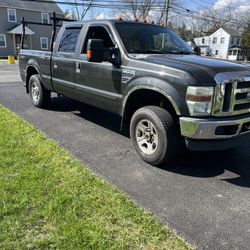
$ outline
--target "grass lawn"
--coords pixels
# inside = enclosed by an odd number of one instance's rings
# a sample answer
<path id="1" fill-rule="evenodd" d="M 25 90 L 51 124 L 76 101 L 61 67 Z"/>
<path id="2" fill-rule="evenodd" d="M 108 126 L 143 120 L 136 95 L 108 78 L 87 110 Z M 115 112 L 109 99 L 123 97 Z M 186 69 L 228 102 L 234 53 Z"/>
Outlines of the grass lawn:
<path id="1" fill-rule="evenodd" d="M 190 246 L 168 229 L 160 224 L 152 215 L 142 209 L 111 185 L 96 176 L 53 141 L 27 123 L 0 105 L 0 243 L 0 249 L 107 249 L 190 249 Z"/>

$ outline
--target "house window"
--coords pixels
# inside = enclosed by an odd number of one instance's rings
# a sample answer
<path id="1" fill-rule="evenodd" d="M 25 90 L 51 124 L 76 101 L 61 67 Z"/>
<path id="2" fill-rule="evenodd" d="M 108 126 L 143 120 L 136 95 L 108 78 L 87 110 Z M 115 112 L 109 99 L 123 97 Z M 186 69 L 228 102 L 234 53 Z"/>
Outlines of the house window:
<path id="1" fill-rule="evenodd" d="M 216 50 L 215 53 L 215 55 L 218 55 L 218 50 Z"/>
<path id="2" fill-rule="evenodd" d="M 41 37 L 40 40 L 41 49 L 44 50 L 48 50 L 48 38 L 46 37 Z"/>
<path id="3" fill-rule="evenodd" d="M 6 48 L 7 47 L 6 40 L 6 36 L 4 34 L 0 34 L 0 48 Z"/>
<path id="4" fill-rule="evenodd" d="M 241 44 L 240 43 L 240 37 L 238 37 L 237 40 L 237 45 Z"/>
<path id="5" fill-rule="evenodd" d="M 202 44 L 206 43 L 205 42 L 205 38 L 202 38 Z"/>
<path id="6" fill-rule="evenodd" d="M 41 13 L 42 23 L 47 24 L 49 24 L 49 14 L 47 13 Z"/>
<path id="7" fill-rule="evenodd" d="M 223 44 L 225 43 L 225 37 L 222 37 L 220 43 Z"/>
<path id="8" fill-rule="evenodd" d="M 213 40 L 213 44 L 216 44 L 217 42 L 217 37 L 214 37 Z"/>
<path id="9" fill-rule="evenodd" d="M 235 49 L 233 52 L 233 55 L 236 55 L 237 53 L 237 51 Z"/>
<path id="10" fill-rule="evenodd" d="M 231 40 L 231 44 L 234 44 L 234 37 L 232 37 Z"/>
<path id="11" fill-rule="evenodd" d="M 232 50 L 230 50 L 229 53 L 229 55 L 232 55 Z"/>
<path id="12" fill-rule="evenodd" d="M 15 22 L 16 23 L 17 22 L 16 11 L 15 9 L 7 9 L 8 13 L 8 22 Z"/>

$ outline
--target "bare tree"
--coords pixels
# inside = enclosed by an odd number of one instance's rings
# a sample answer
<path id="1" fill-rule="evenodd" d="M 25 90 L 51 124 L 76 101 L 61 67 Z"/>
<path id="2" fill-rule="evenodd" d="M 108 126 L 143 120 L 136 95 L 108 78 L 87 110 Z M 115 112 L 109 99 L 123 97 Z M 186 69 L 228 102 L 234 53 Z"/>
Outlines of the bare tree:
<path id="1" fill-rule="evenodd" d="M 154 20 L 158 23 L 163 23 L 167 12 L 167 7 L 169 12 L 171 11 L 171 7 L 175 4 L 177 0 L 164 0 L 166 1 L 160 0 L 123 0 L 124 3 L 122 8 L 117 12 L 115 13 L 123 15 L 128 19 L 142 21 L 146 20 L 149 21 Z"/>
<path id="2" fill-rule="evenodd" d="M 65 15 L 69 18 L 78 20 L 82 21 L 92 6 L 93 2 L 93 0 L 85 1 L 73 0 L 69 3 L 71 3 L 71 8 L 67 10 L 66 11 Z"/>
<path id="3" fill-rule="evenodd" d="M 193 30 L 197 31 L 199 34 L 199 36 L 205 35 L 209 35 L 216 31 L 217 30 L 222 27 L 231 27 L 238 30 L 242 31 L 246 25 L 247 23 L 248 17 L 242 11 L 238 10 L 236 10 L 228 3 L 225 7 L 217 9 L 212 8 L 210 9 L 206 9 L 198 13 L 194 13 L 191 18 L 192 20 L 192 24 Z"/>
<path id="4" fill-rule="evenodd" d="M 248 50 L 247 54 L 248 58 L 249 61 L 250 59 L 250 17 L 248 16 L 244 18 L 245 22 L 245 26 L 242 34 L 242 43 L 243 47 L 247 49 Z"/>

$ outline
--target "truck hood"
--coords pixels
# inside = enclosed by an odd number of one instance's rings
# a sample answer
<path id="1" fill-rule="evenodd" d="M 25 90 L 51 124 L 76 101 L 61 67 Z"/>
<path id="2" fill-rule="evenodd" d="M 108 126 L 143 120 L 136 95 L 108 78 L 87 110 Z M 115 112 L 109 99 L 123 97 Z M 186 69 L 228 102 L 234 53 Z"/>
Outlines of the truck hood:
<path id="1" fill-rule="evenodd" d="M 166 66 L 166 71 L 168 71 L 168 68 L 174 68 L 185 72 L 194 79 L 193 84 L 196 82 L 200 84 L 202 83 L 205 85 L 211 85 L 212 81 L 216 85 L 216 81 L 215 79 L 217 74 L 221 74 L 225 72 L 235 72 L 250 71 L 250 67 L 245 65 L 240 64 L 222 60 L 203 57 L 195 55 L 177 55 L 168 54 L 164 55 L 149 55 L 139 60 L 146 62 L 152 63 L 157 65 Z"/>

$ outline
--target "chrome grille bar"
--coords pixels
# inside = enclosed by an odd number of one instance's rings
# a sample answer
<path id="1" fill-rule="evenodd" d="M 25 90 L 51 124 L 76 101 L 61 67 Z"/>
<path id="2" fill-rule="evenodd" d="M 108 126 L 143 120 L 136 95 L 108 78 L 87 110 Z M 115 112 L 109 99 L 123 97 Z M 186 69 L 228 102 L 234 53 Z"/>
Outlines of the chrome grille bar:
<path id="1" fill-rule="evenodd" d="M 248 113 L 250 112 L 250 86 L 249 88 L 250 81 L 250 77 L 244 77 L 239 80 L 226 81 L 222 84 L 218 84 L 215 88 L 215 95 L 213 109 L 213 113 L 211 113 L 215 116 L 230 116 Z"/>

